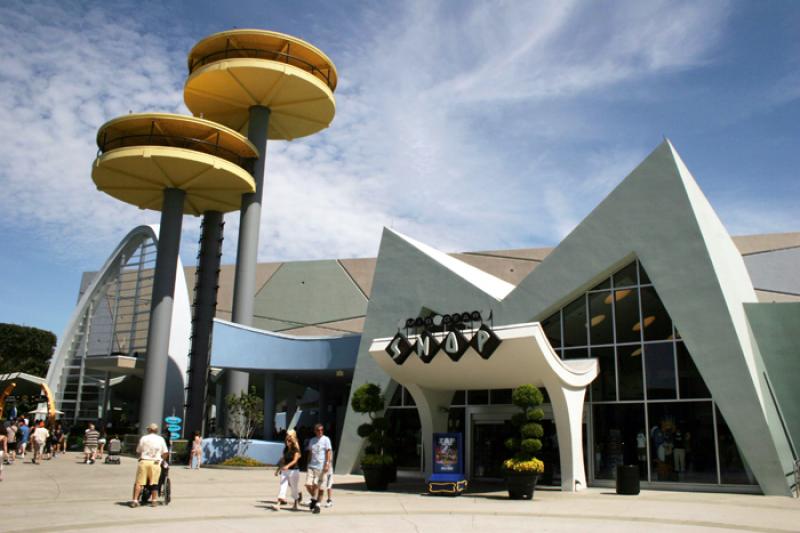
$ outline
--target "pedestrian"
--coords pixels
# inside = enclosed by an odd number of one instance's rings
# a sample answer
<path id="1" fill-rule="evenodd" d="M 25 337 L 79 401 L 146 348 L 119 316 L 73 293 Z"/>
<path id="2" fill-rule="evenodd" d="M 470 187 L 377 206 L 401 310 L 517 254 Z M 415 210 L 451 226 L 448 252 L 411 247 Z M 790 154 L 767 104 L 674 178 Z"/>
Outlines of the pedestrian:
<path id="1" fill-rule="evenodd" d="M 51 445 L 52 458 L 56 458 L 60 449 L 64 435 L 62 427 L 60 423 L 56 423 L 55 427 L 51 433 L 50 441 Z"/>
<path id="2" fill-rule="evenodd" d="M 320 493 L 321 498 L 324 490 L 327 494 L 327 498 L 324 507 L 329 508 L 333 506 L 332 494 L 333 480 L 333 469 L 332 464 L 327 473 L 327 474 L 323 476 L 323 482 L 321 486 Z M 333 454 L 332 449 L 331 451 L 331 457 Z"/>
<path id="3" fill-rule="evenodd" d="M 193 469 L 199 469 L 201 465 L 202 461 L 202 439 L 199 431 L 195 431 L 194 436 L 192 441 L 192 445 L 190 459 L 190 467 Z"/>
<path id="4" fill-rule="evenodd" d="M 105 430 L 102 430 L 98 439 L 97 459 L 102 459 L 104 453 L 105 447 L 107 440 Z"/>
<path id="5" fill-rule="evenodd" d="M 168 460 L 169 451 L 166 442 L 163 437 L 158 434 L 158 424 L 152 423 L 147 426 L 147 434 L 141 437 L 136 449 L 139 458 L 133 492 L 133 498 L 129 503 L 129 507 L 138 507 L 142 490 L 145 485 L 150 486 L 150 507 L 157 507 L 158 483 L 161 472 L 161 462 Z"/>
<path id="6" fill-rule="evenodd" d="M 43 452 L 50 435 L 48 430 L 45 426 L 43 421 L 38 421 L 32 435 L 33 455 L 32 464 L 41 464 Z"/>
<path id="7" fill-rule="evenodd" d="M 320 513 L 320 507 L 318 503 L 321 499 L 323 492 L 322 485 L 323 479 L 331 467 L 332 455 L 332 448 L 330 440 L 324 433 L 324 429 L 323 425 L 318 423 L 314 427 L 315 436 L 309 441 L 307 451 L 309 452 L 308 467 L 306 479 L 306 487 L 311 497 L 310 506 L 312 513 L 316 514 Z"/>
<path id="8" fill-rule="evenodd" d="M 298 507 L 299 491 L 298 492 L 299 477 L 299 464 L 301 453 L 299 444 L 295 430 L 289 430 L 286 435 L 285 440 L 285 446 L 279 463 L 279 467 L 276 471 L 276 475 L 280 474 L 280 486 L 276 504 L 271 507 L 276 511 L 280 510 L 281 506 L 287 503 L 286 496 L 287 488 L 291 488 L 292 492 L 293 505 L 292 509 L 297 511 Z"/>
<path id="9" fill-rule="evenodd" d="M 28 443 L 30 433 L 30 429 L 28 425 L 27 419 L 20 418 L 18 425 L 17 436 L 17 453 L 24 462 L 24 457 L 25 453 Z"/>
<path id="10" fill-rule="evenodd" d="M 7 436 L 4 434 L 0 434 L 0 481 L 4 480 L 3 479 L 3 475 L 4 463 L 6 457 L 8 453 L 7 442 Z"/>
<path id="11" fill-rule="evenodd" d="M 96 429 L 94 424 L 90 422 L 87 429 L 84 434 L 84 448 L 85 464 L 94 464 L 97 450 L 98 442 L 100 435 Z"/>
<path id="12" fill-rule="evenodd" d="M 13 464 L 16 457 L 16 453 L 17 445 L 16 438 L 18 427 L 13 419 L 12 419 L 6 428 L 6 436 L 7 452 L 6 459 L 8 464 Z"/>

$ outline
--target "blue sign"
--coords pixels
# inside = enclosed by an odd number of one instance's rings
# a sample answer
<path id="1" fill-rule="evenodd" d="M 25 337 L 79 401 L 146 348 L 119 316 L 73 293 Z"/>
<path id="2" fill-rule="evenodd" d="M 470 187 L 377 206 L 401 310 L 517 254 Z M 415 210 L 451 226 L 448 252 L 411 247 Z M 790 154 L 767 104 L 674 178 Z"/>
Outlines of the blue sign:
<path id="1" fill-rule="evenodd" d="M 181 426 L 179 425 L 170 425 L 166 428 L 171 432 L 180 432 L 181 428 Z"/>
<path id="2" fill-rule="evenodd" d="M 172 432 L 171 434 L 170 432 L 170 438 L 173 439 L 179 439 L 180 437 L 180 433 L 176 432 Z"/>
<path id="3" fill-rule="evenodd" d="M 175 416 L 169 416 L 164 419 L 167 424 L 179 424 L 182 422 L 182 418 Z"/>

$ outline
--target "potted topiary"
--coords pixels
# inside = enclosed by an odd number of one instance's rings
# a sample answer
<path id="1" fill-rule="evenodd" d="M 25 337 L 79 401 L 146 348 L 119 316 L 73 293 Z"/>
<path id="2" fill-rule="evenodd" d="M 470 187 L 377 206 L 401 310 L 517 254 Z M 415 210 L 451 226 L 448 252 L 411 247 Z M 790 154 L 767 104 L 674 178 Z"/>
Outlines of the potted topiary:
<path id="1" fill-rule="evenodd" d="M 394 459 L 388 450 L 391 443 L 388 437 L 388 423 L 385 417 L 376 415 L 384 409 L 384 400 L 379 386 L 371 383 L 365 383 L 354 392 L 351 401 L 351 406 L 355 412 L 367 414 L 371 422 L 360 425 L 357 432 L 360 437 L 367 439 L 368 444 L 361 461 L 361 467 L 368 489 L 378 491 L 386 490 L 394 472 Z"/>
<path id="2" fill-rule="evenodd" d="M 507 439 L 504 444 L 508 450 L 514 453 L 513 457 L 504 461 L 503 468 L 510 499 L 532 499 L 535 486 L 539 476 L 544 470 L 544 464 L 533 455 L 542 448 L 543 426 L 537 422 L 545 416 L 542 409 L 538 407 L 543 401 L 543 396 L 540 390 L 532 385 L 522 385 L 514 390 L 512 394 L 512 403 L 521 409 L 520 413 L 513 415 L 511 421 L 515 429 L 516 435 Z"/>

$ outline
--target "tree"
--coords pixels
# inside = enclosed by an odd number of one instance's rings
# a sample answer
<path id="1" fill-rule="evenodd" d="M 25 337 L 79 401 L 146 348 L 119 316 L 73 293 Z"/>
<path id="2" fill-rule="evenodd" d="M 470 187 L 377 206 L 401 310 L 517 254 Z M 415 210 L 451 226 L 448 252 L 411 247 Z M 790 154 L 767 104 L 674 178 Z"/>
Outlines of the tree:
<path id="1" fill-rule="evenodd" d="M 262 424 L 264 420 L 263 407 L 263 399 L 256 395 L 256 388 L 252 386 L 249 393 L 243 391 L 238 395 L 232 394 L 227 396 L 225 400 L 228 411 L 228 426 L 232 434 L 237 437 L 237 456 L 243 456 L 246 452 L 256 428 Z"/>
<path id="2" fill-rule="evenodd" d="M 521 409 L 520 413 L 513 415 L 511 421 L 519 437 L 508 438 L 505 442 L 505 447 L 515 455 L 503 462 L 503 466 L 508 471 L 520 473 L 542 474 L 544 467 L 543 463 L 533 455 L 542 448 L 543 427 L 538 423 L 544 416 L 542 409 L 538 407 L 543 402 L 543 396 L 540 390 L 535 386 L 528 384 L 514 389 L 512 396 L 512 403 Z"/>
<path id="3" fill-rule="evenodd" d="M 56 336 L 52 332 L 36 328 L 11 324 L 0 323 L 0 373 L 23 372 L 41 377 L 46 375 L 50 359 L 53 354 L 57 341 Z"/>

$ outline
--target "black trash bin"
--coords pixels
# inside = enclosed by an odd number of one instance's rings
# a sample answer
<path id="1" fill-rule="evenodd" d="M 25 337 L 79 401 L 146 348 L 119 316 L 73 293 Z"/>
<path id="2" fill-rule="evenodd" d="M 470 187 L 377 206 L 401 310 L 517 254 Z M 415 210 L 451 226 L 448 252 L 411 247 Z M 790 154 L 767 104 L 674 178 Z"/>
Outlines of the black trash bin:
<path id="1" fill-rule="evenodd" d="M 618 465 L 616 473 L 616 493 L 623 495 L 638 495 L 640 491 L 639 466 L 637 465 Z"/>

